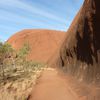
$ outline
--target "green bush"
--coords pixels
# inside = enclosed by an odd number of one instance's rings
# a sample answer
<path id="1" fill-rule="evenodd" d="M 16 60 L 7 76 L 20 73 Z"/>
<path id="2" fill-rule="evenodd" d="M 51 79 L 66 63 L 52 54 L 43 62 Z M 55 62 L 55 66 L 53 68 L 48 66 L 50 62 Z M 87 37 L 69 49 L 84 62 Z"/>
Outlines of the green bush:
<path id="1" fill-rule="evenodd" d="M 0 79 L 4 79 L 5 81 L 10 75 L 10 77 L 17 73 L 22 74 L 23 71 L 23 73 L 27 72 L 25 73 L 33 72 L 40 69 L 42 66 L 46 66 L 45 65 L 40 63 L 27 60 L 26 58 L 30 51 L 30 48 L 28 44 L 29 43 L 25 43 L 22 48 L 18 51 L 14 50 L 11 46 L 10 44 L 6 43 L 1 43 L 0 41 L 0 69 L 1 67 L 0 72 Z"/>

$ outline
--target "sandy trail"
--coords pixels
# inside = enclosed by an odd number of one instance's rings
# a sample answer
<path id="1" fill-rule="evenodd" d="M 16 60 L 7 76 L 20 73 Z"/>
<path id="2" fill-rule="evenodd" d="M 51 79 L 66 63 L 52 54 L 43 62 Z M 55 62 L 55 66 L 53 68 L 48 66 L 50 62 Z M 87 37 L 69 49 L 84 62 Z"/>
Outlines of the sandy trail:
<path id="1" fill-rule="evenodd" d="M 57 70 L 55 69 L 48 69 L 50 70 L 45 70 L 42 74 L 42 75 L 39 79 L 36 85 L 34 90 L 33 90 L 31 95 L 30 100 L 79 100 L 77 95 L 73 92 L 67 83 L 66 80 L 62 75 L 58 74 Z"/>

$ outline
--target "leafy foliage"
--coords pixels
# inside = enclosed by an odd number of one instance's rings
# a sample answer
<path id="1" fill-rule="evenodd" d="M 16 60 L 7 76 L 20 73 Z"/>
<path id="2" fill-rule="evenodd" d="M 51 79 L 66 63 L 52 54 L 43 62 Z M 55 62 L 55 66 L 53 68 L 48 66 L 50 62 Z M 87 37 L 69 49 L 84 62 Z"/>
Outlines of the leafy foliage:
<path id="1" fill-rule="evenodd" d="M 5 58 L 12 54 L 13 50 L 13 48 L 11 47 L 12 46 L 7 43 L 3 44 L 4 43 L 0 43 L 0 54 Z"/>
<path id="2" fill-rule="evenodd" d="M 11 47 L 12 46 L 7 43 L 4 43 L 0 42 L 0 62 L 2 73 L 3 78 L 5 78 L 5 73 L 4 68 L 5 70 L 5 65 L 4 64 L 6 59 L 11 57 L 11 56 L 13 52 L 13 48 Z"/>
<path id="3" fill-rule="evenodd" d="M 13 76 L 13 74 L 18 73 L 18 72 L 22 74 L 22 72 L 25 73 L 29 73 L 36 70 L 42 68 L 40 67 L 44 66 L 43 64 L 31 61 L 30 61 L 26 59 L 28 54 L 29 54 L 30 48 L 28 43 L 25 43 L 22 48 L 18 51 L 14 50 L 10 44 L 6 43 L 4 43 L 0 42 L 0 80 L 2 79 L 6 81 L 8 78 L 9 77 Z"/>
<path id="4" fill-rule="evenodd" d="M 20 49 L 18 53 L 18 57 L 23 58 L 25 58 L 29 52 L 30 50 L 29 44 L 27 43 L 25 43 L 21 49 Z"/>
<path id="5" fill-rule="evenodd" d="M 28 54 L 29 54 L 30 48 L 28 44 L 29 43 L 25 43 L 22 48 L 18 51 L 14 50 L 11 46 L 10 44 L 6 43 L 4 43 L 0 42 L 0 84 L 1 90 L 0 88 L 1 92 L 3 90 L 2 95 L 1 93 L 0 98 L 6 98 L 5 93 L 6 93 L 8 98 L 10 94 L 11 95 L 11 99 L 16 100 L 14 99 L 18 100 L 22 100 L 23 98 L 23 100 L 27 98 L 29 94 L 27 93 L 30 93 L 30 88 L 32 88 L 33 80 L 34 79 L 35 81 L 38 76 L 39 78 L 39 73 L 41 72 L 41 68 L 46 65 L 44 65 L 44 64 L 32 61 L 30 61 L 26 59 Z M 19 89 L 20 91 L 20 96 L 19 93 Z M 13 93 L 14 90 L 14 95 Z M 16 89 L 16 93 L 15 91 Z M 6 92 L 4 92 L 5 90 Z"/>

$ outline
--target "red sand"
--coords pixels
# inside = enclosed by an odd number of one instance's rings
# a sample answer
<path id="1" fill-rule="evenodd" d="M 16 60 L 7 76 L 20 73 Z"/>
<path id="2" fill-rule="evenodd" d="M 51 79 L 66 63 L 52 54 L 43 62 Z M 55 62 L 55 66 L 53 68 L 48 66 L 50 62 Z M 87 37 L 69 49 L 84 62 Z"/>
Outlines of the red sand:
<path id="1" fill-rule="evenodd" d="M 60 45 L 63 38 L 64 38 L 65 32 L 60 31 L 46 30 L 36 30 L 32 29 L 34 30 L 24 30 L 20 32 L 17 33 L 11 37 L 8 41 L 15 49 L 18 49 L 22 47 L 25 42 L 27 43 L 28 42 L 30 46 L 31 50 L 28 56 L 28 58 L 35 61 L 44 62 L 48 62 L 48 61 L 59 47 L 59 45 Z"/>
<path id="2" fill-rule="evenodd" d="M 32 92 L 31 93 L 29 100 L 100 100 L 100 87 L 96 87 L 95 85 L 89 85 L 85 83 L 80 83 L 82 82 L 77 81 L 73 78 L 71 77 L 73 76 L 70 76 L 62 72 L 60 71 L 62 70 L 54 69 L 48 69 L 50 70 L 46 70 L 42 73 L 41 77 L 37 80 L 37 83 L 35 87 L 34 87 Z"/>
<path id="3" fill-rule="evenodd" d="M 42 75 L 38 81 L 38 82 L 35 87 L 35 88 L 32 93 L 30 99 L 31 100 L 78 100 L 77 96 L 71 89 L 67 83 L 65 78 L 59 75 L 56 70 L 47 70 L 45 71 L 44 71 Z"/>

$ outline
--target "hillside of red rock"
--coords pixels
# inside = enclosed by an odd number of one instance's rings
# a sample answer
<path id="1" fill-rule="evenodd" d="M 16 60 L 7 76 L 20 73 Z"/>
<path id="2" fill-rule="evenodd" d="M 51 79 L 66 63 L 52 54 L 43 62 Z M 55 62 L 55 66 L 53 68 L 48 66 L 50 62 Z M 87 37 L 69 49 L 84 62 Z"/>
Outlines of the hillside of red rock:
<path id="1" fill-rule="evenodd" d="M 66 34 L 64 41 L 61 47 L 60 52 L 56 60 L 56 62 L 57 66 L 61 66 L 65 67 L 68 73 L 70 73 L 75 76 L 81 80 L 93 81 L 98 82 L 100 79 L 100 0 L 85 0 L 83 4 L 83 5 L 78 13 L 75 18 Z"/>
<path id="2" fill-rule="evenodd" d="M 60 31 L 46 30 L 36 30 L 32 29 L 30 30 L 24 30 L 17 33 L 12 36 L 8 41 L 14 48 L 18 50 L 19 49 L 23 46 L 24 43 L 29 43 L 29 45 L 30 49 L 31 47 L 30 52 L 28 56 L 29 59 L 35 61 L 43 62 L 45 63 L 49 61 L 49 60 L 56 51 L 60 44 L 61 44 L 63 37 L 64 39 L 65 32 Z"/>

